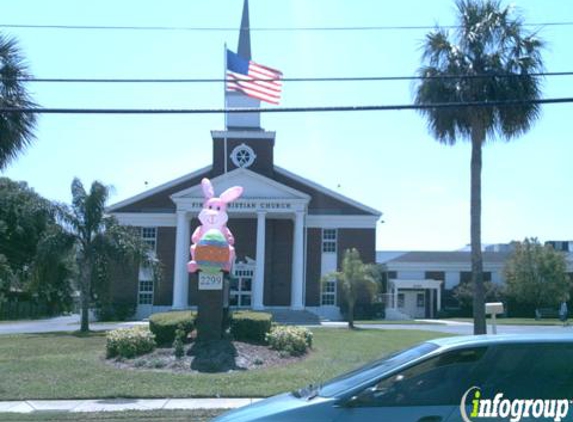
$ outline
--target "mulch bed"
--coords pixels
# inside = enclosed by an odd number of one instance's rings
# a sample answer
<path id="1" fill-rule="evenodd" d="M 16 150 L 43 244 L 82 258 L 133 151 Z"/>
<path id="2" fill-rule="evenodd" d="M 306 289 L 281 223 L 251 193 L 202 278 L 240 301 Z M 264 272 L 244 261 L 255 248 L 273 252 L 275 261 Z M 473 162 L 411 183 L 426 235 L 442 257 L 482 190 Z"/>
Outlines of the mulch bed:
<path id="1" fill-rule="evenodd" d="M 214 373 L 253 370 L 287 365 L 306 359 L 311 352 L 301 356 L 293 356 L 270 349 L 268 346 L 234 341 L 221 340 L 207 343 L 192 343 L 185 345 L 185 355 L 178 360 L 174 355 L 173 348 L 157 348 L 154 352 L 131 359 L 119 358 L 103 359 L 109 364 L 121 369 L 142 370 L 150 370 L 167 372 L 182 373 L 207 372 Z"/>

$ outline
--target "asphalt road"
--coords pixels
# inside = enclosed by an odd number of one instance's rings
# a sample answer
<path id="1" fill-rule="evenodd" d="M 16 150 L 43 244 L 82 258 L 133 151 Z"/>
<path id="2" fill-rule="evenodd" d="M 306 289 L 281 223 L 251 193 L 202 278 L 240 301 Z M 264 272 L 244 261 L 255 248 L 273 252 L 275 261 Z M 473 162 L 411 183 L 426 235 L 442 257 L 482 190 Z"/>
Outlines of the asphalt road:
<path id="1" fill-rule="evenodd" d="M 68 331 L 75 331 L 80 329 L 80 320 L 79 315 L 71 315 L 69 316 L 64 316 L 48 319 L 12 322 L 4 321 L 0 321 L 0 335 L 13 334 L 21 334 L 42 333 Z M 90 322 L 90 330 L 97 331 L 104 331 L 122 327 L 128 327 L 136 325 L 147 324 L 146 322 L 137 321 L 135 322 L 108 323 Z"/>
<path id="2" fill-rule="evenodd" d="M 460 335 L 469 335 L 473 334 L 473 323 L 449 323 L 429 324 L 357 324 L 356 326 L 360 328 L 371 328 L 387 330 L 417 330 L 432 331 Z M 533 325 L 529 326 L 521 325 L 497 325 L 497 334 L 533 334 L 537 333 L 554 334 L 560 334 L 567 333 L 573 336 L 573 326 L 538 326 Z M 348 325 L 343 322 L 326 322 L 323 326 L 337 327 L 338 326 L 342 327 Z M 492 327 L 488 324 L 488 334 L 492 334 Z"/>
<path id="3" fill-rule="evenodd" d="M 79 315 L 71 315 L 41 320 L 10 322 L 0 320 L 0 335 L 42 333 L 80 330 L 80 320 Z M 356 327 L 389 330 L 418 330 L 431 331 L 461 335 L 469 335 L 473 333 L 473 323 L 446 321 L 441 320 L 439 324 L 358 324 Z M 567 333 L 573 336 L 573 326 L 535 326 L 513 325 L 498 325 L 497 330 L 499 334 L 552 333 Z M 132 322 L 108 323 L 90 322 L 90 329 L 96 331 L 104 331 L 119 328 L 147 324 L 147 322 L 139 321 Z M 346 322 L 323 322 L 322 327 L 346 327 Z M 488 324 L 488 333 L 491 333 L 491 326 Z"/>

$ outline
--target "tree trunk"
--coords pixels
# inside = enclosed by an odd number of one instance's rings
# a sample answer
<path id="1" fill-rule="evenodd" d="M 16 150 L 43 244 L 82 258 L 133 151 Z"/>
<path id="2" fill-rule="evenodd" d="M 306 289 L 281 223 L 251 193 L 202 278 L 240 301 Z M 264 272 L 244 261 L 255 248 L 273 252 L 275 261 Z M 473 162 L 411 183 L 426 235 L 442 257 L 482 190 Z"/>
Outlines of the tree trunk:
<path id="1" fill-rule="evenodd" d="M 471 135 L 472 141 L 471 168 L 471 201 L 470 205 L 471 221 L 471 257 L 472 281 L 474 288 L 473 310 L 474 324 L 474 334 L 487 334 L 485 314 L 485 292 L 483 278 L 483 263 L 481 245 L 481 182 L 482 160 L 482 146 L 485 139 L 485 132 L 480 124 L 474 124 Z"/>
<path id="2" fill-rule="evenodd" d="M 354 329 L 354 303 L 349 303 L 348 306 L 348 328 L 350 329 Z"/>
<path id="3" fill-rule="evenodd" d="M 81 317 L 81 324 L 80 331 L 85 333 L 89 332 L 89 310 L 90 302 L 91 268 L 91 263 L 89 259 L 88 259 L 81 263 L 80 274 L 80 295 Z"/>

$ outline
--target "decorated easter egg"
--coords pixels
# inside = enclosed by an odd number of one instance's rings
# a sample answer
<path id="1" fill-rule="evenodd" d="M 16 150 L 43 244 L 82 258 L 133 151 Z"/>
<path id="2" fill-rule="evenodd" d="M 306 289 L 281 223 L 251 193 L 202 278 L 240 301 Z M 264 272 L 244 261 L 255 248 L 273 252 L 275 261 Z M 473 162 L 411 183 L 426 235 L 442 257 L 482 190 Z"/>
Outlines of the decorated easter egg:
<path id="1" fill-rule="evenodd" d="M 204 234 L 196 245 L 195 252 L 195 259 L 200 269 L 202 270 L 211 272 L 220 270 L 230 261 L 230 251 L 228 242 L 220 230 L 214 229 L 210 229 Z"/>

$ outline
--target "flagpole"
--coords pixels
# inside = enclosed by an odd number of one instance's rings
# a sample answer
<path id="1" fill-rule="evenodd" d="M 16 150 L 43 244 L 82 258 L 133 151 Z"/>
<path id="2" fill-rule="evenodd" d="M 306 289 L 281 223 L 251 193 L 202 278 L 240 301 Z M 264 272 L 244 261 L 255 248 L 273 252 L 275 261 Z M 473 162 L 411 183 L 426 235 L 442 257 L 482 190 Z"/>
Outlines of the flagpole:
<path id="1" fill-rule="evenodd" d="M 228 118 L 228 113 L 226 110 L 228 106 L 227 101 L 227 66 L 228 68 L 227 59 L 227 46 L 225 42 L 224 47 L 224 107 L 225 111 L 224 116 L 224 126 L 225 124 L 224 131 L 224 173 L 227 173 L 227 169 L 228 165 L 227 164 L 228 158 L 227 153 L 228 155 L 227 148 L 228 148 L 227 143 Z"/>

